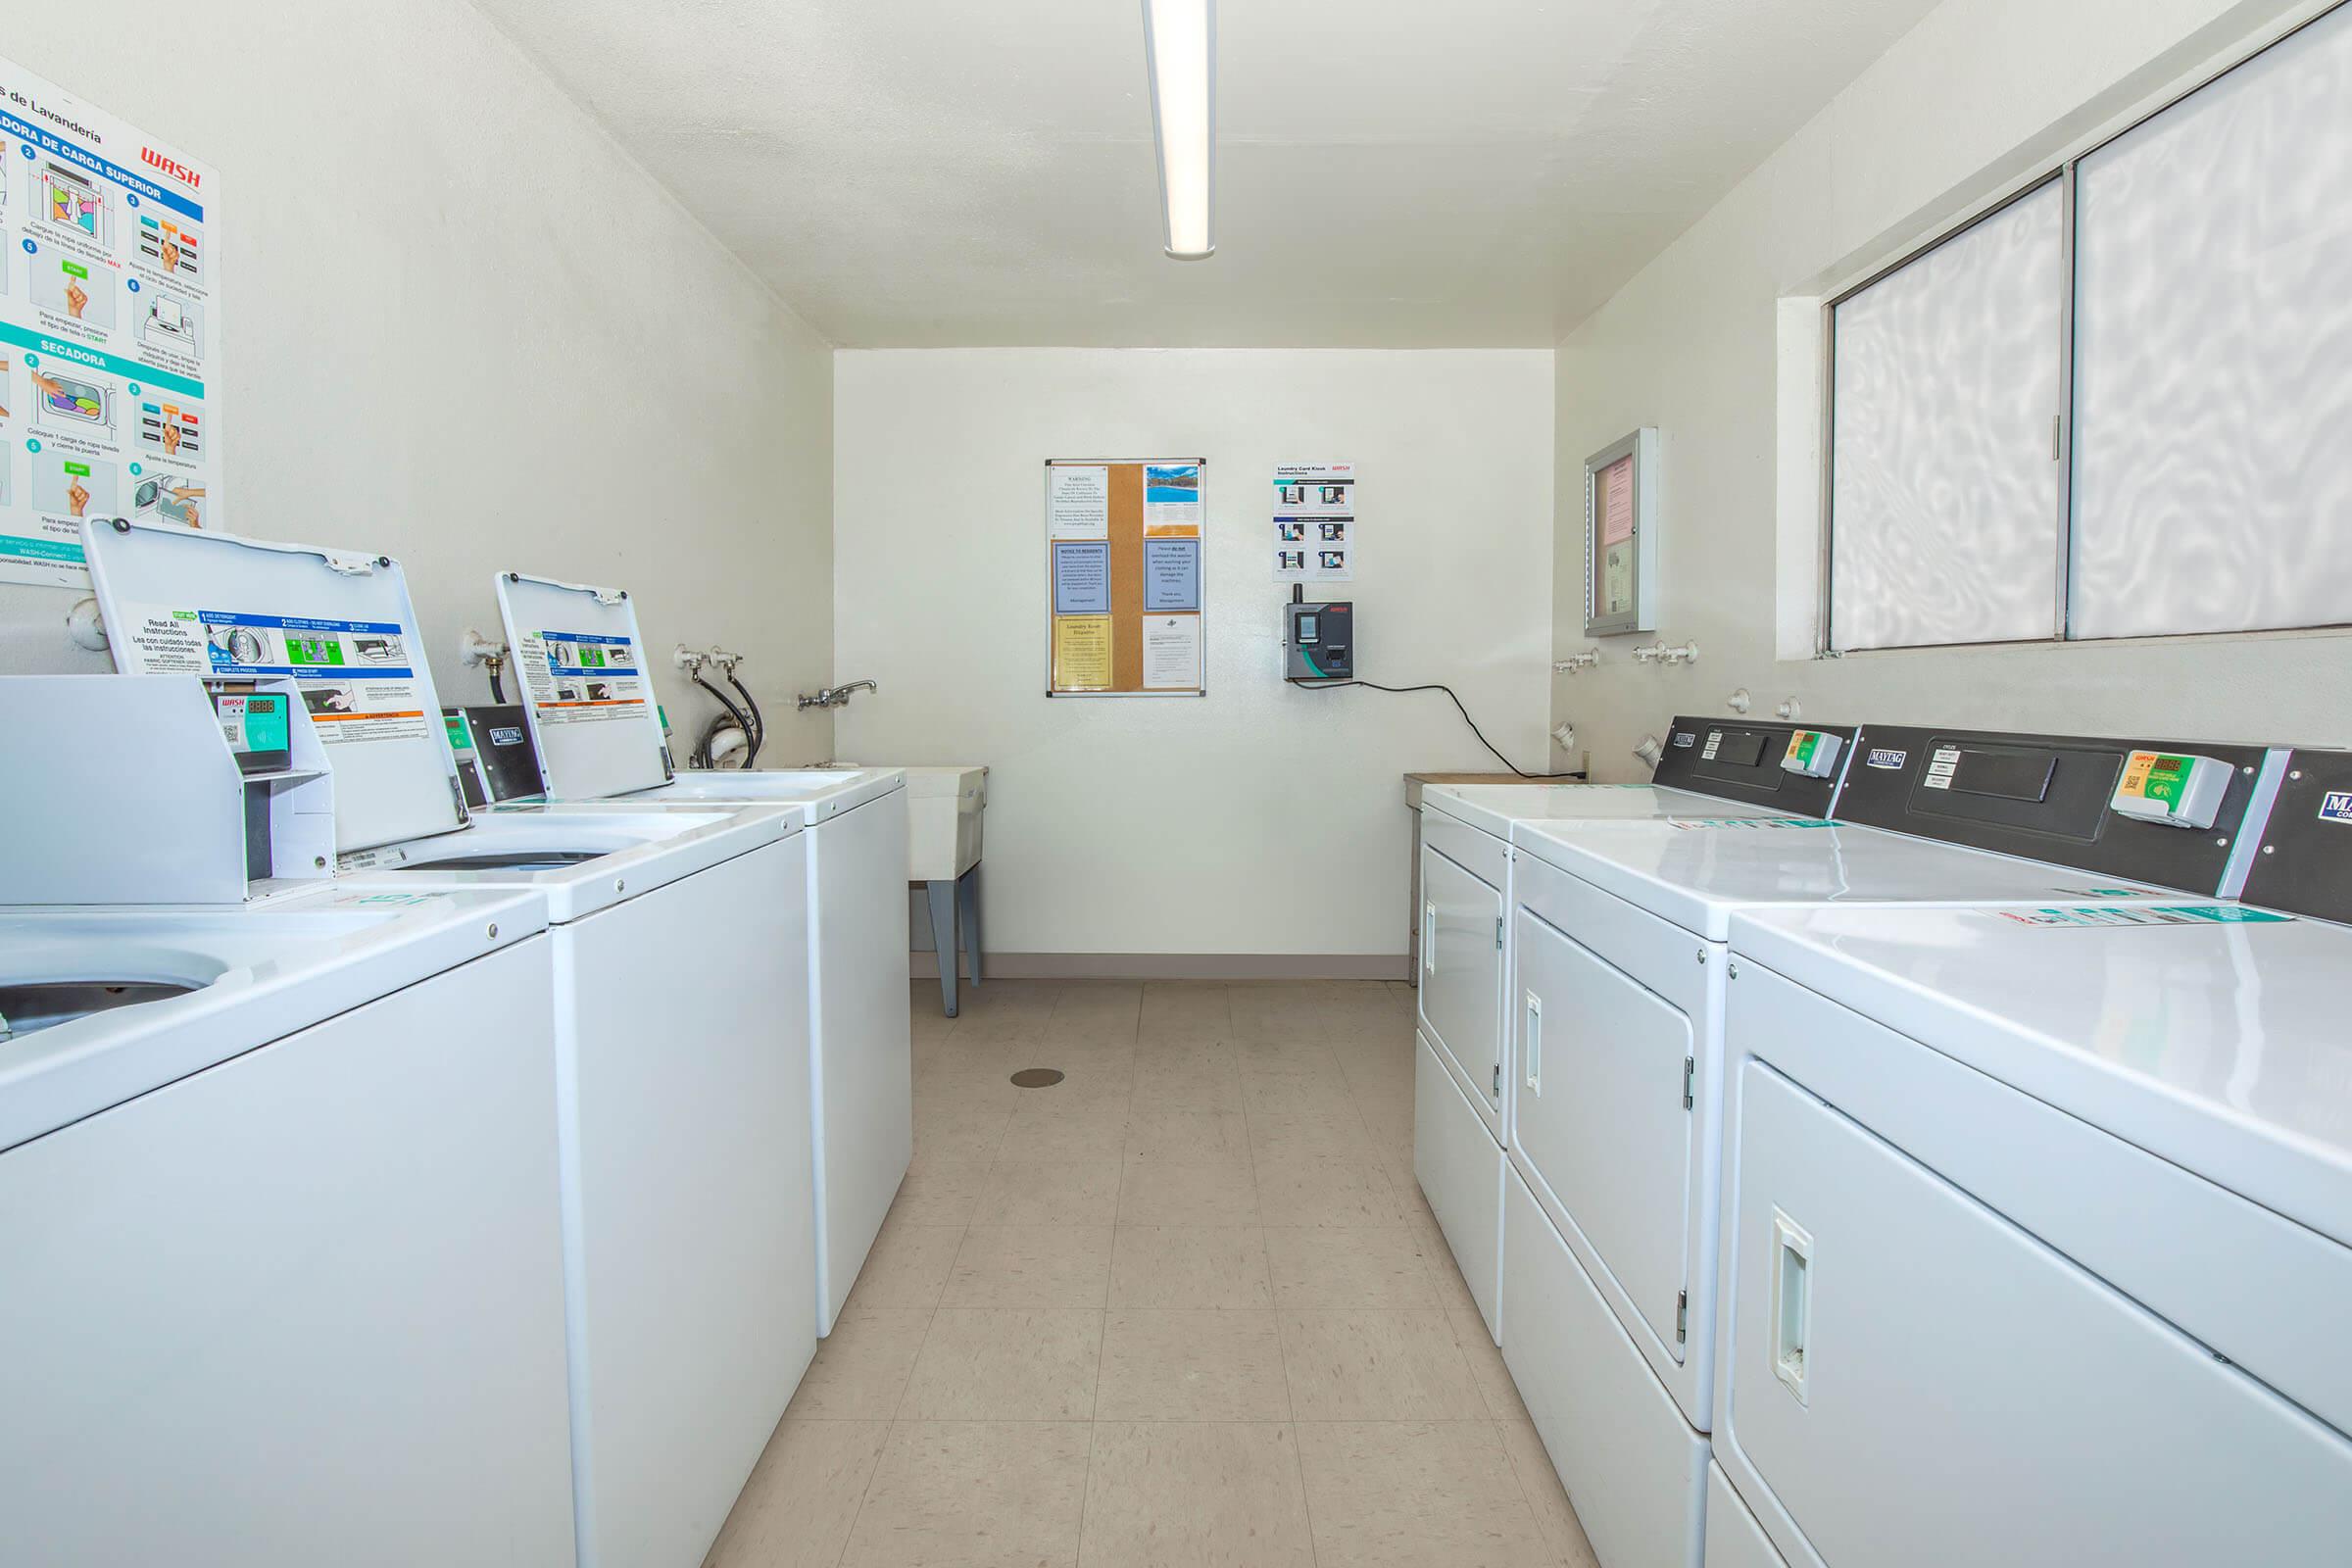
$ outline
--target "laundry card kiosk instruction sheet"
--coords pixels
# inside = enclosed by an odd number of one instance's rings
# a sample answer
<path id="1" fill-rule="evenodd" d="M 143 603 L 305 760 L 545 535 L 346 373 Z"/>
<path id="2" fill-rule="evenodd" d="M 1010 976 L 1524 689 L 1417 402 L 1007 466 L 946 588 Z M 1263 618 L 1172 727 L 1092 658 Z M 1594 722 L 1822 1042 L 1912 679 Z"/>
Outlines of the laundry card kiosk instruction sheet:
<path id="1" fill-rule="evenodd" d="M 1049 696 L 1197 696 L 1204 694 L 1204 629 L 1201 557 L 1204 539 L 1203 463 L 1191 460 L 1053 460 L 1046 465 L 1049 599 Z"/>
<path id="2" fill-rule="evenodd" d="M 176 149 L 0 57 L 0 581 L 82 588 L 89 580 L 78 536 L 79 519 L 114 516 L 209 527 L 219 507 L 218 434 L 209 388 L 218 384 L 220 336 L 215 172 Z"/>
<path id="3" fill-rule="evenodd" d="M 1344 582 L 1353 579 L 1356 519 L 1354 502 L 1355 465 L 1348 464 L 1279 465 L 1274 468 L 1273 546 L 1273 576 L 1280 582 Z"/>

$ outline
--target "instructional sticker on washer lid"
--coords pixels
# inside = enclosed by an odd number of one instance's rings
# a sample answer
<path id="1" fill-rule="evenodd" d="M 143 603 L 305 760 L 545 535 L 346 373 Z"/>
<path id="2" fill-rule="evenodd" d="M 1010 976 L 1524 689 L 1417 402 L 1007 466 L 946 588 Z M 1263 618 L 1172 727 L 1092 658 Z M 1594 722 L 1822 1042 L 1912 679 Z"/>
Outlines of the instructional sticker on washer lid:
<path id="1" fill-rule="evenodd" d="M 1838 825 L 1828 819 L 1766 817 L 1669 818 L 1668 826 L 1680 831 L 1712 830 L 1801 830 L 1830 828 Z"/>
<path id="2" fill-rule="evenodd" d="M 274 676 L 294 676 L 318 739 L 326 745 L 419 739 L 434 733 L 422 686 L 398 624 L 142 605 L 125 606 L 126 626 L 117 631 L 118 666 L 125 673 L 184 673 L 223 679 Z"/>
<path id="3" fill-rule="evenodd" d="M 516 660 L 525 690 L 541 724 L 568 724 L 640 718 L 652 695 L 635 647 L 628 637 L 547 630 L 523 633 Z"/>
<path id="4" fill-rule="evenodd" d="M 2036 928 L 2064 928 L 2170 926 L 2286 923 L 2294 916 L 2239 906 L 2146 906 L 2114 905 L 2019 910 L 2005 909 L 1989 911 L 2010 922 Z"/>

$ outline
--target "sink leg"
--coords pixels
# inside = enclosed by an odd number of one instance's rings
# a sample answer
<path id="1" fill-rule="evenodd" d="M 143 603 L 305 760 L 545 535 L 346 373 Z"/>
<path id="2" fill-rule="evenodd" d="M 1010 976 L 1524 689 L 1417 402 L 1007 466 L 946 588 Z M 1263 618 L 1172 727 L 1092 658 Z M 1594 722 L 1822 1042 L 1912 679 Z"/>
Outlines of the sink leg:
<path id="1" fill-rule="evenodd" d="M 956 927 L 956 883 L 949 880 L 930 880 L 925 884 L 935 948 L 939 960 L 939 977 L 944 1013 L 953 1019 L 958 1013 Z"/>
<path id="2" fill-rule="evenodd" d="M 957 887 L 964 945 L 968 961 L 968 982 L 975 991 L 981 984 L 982 965 L 981 955 L 982 950 L 978 893 L 979 867 L 977 862 L 958 879 Z"/>

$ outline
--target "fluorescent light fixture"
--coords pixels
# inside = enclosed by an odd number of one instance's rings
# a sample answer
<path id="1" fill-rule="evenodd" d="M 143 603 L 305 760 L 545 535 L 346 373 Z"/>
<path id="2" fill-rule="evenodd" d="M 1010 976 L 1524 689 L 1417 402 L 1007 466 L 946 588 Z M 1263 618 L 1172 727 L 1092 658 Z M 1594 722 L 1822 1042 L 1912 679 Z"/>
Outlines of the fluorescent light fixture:
<path id="1" fill-rule="evenodd" d="M 1212 220 L 1214 182 L 1214 0 L 1143 0 L 1147 58 L 1163 211 L 1165 253 L 1178 260 L 1203 260 L 1214 251 Z"/>

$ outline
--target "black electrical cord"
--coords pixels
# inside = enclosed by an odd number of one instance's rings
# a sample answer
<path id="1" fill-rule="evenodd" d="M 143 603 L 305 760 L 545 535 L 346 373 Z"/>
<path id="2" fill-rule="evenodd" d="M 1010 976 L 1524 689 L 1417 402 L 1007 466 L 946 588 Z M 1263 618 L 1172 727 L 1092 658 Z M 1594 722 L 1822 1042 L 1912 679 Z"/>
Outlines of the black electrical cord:
<path id="1" fill-rule="evenodd" d="M 727 711 L 750 745 L 753 732 L 750 720 L 723 692 L 697 673 L 692 676 L 694 683 L 710 693 Z M 695 760 L 702 767 L 715 766 L 710 748 L 718 725 L 714 724 L 706 730 L 703 739 L 698 744 Z"/>
<path id="2" fill-rule="evenodd" d="M 1440 683 L 1429 683 L 1400 687 L 1389 686 L 1360 679 L 1309 680 L 1292 677 L 1289 683 L 1306 690 L 1318 690 L 1348 686 L 1359 686 L 1387 693 L 1399 694 L 1438 691 L 1446 695 L 1480 743 L 1516 777 L 1534 781 L 1584 777 L 1579 773 L 1531 773 L 1519 768 L 1487 739 L 1458 697 L 1449 686 Z"/>
<path id="3" fill-rule="evenodd" d="M 748 769 L 754 766 L 764 742 L 764 720 L 755 699 L 730 668 L 725 671 L 727 681 L 742 698 L 751 719 L 751 728 L 747 733 L 750 748 L 743 767 Z"/>

